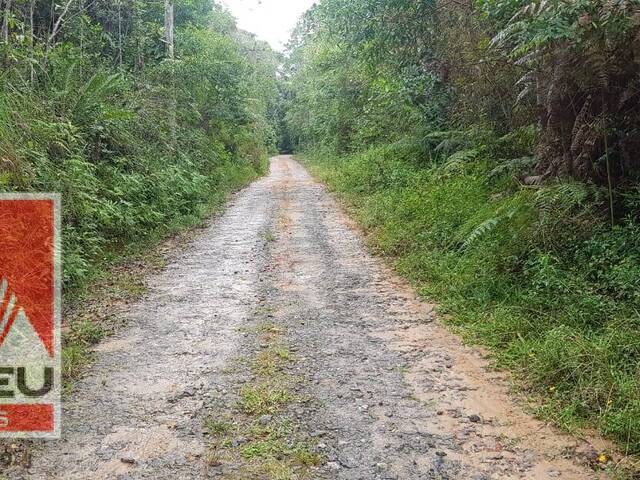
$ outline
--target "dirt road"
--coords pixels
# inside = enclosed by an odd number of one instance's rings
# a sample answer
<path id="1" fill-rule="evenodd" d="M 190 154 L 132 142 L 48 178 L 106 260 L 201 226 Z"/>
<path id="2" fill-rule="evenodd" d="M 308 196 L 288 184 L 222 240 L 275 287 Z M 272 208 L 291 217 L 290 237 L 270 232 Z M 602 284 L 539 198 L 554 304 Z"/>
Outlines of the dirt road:
<path id="1" fill-rule="evenodd" d="M 235 196 L 225 214 L 215 220 L 190 246 L 170 259 L 167 270 L 149 279 L 149 293 L 125 313 L 128 327 L 98 347 L 97 361 L 64 406 L 63 440 L 41 446 L 28 472 L 12 472 L 12 478 L 47 479 L 252 479 L 413 479 L 598 478 L 586 464 L 591 446 L 561 435 L 526 415 L 509 401 L 501 375 L 487 372 L 481 354 L 465 347 L 436 323 L 431 306 L 417 301 L 406 287 L 365 249 L 362 239 L 320 184 L 288 156 L 272 158 L 271 173 Z"/>

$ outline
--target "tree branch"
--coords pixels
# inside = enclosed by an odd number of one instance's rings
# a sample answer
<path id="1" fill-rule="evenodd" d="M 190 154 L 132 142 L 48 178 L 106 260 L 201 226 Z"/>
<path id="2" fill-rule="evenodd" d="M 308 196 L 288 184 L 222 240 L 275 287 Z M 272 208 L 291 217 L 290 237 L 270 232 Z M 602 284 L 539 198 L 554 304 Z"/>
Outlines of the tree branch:
<path id="1" fill-rule="evenodd" d="M 51 45 L 59 31 L 62 25 L 62 20 L 63 22 L 65 16 L 68 12 L 72 4 L 76 0 L 68 0 L 63 9 L 63 10 L 56 21 L 48 38 L 47 43 L 47 50 L 50 50 Z"/>

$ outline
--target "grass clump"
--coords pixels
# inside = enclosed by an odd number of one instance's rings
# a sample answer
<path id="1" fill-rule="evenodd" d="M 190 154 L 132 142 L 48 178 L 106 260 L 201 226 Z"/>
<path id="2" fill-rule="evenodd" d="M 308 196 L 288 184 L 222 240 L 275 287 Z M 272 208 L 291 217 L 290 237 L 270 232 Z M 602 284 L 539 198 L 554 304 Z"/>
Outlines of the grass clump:
<path id="1" fill-rule="evenodd" d="M 274 350 L 275 355 L 281 360 L 287 361 L 288 362 L 293 361 L 294 357 L 290 350 L 285 347 L 276 347 Z"/>
<path id="2" fill-rule="evenodd" d="M 274 233 L 271 229 L 264 229 L 260 234 L 264 241 L 269 242 L 273 242 L 277 239 Z"/>
<path id="3" fill-rule="evenodd" d="M 233 429 L 233 423 L 229 420 L 221 419 L 211 416 L 205 420 L 204 426 L 208 434 L 213 436 L 225 434 L 229 432 Z"/>
<path id="4" fill-rule="evenodd" d="M 89 346 L 97 344 L 108 334 L 103 327 L 88 319 L 87 318 L 70 326 L 70 333 L 67 338 L 68 342 Z"/>
<path id="5" fill-rule="evenodd" d="M 93 356 L 89 348 L 85 345 L 74 343 L 65 347 L 62 352 L 62 375 L 64 391 L 68 393 L 71 388 L 71 382 L 79 377 L 84 370 L 84 367 L 91 362 Z"/>
<path id="6" fill-rule="evenodd" d="M 70 392 L 74 380 L 78 378 L 93 358 L 91 347 L 99 343 L 107 334 L 103 327 L 89 319 L 86 318 L 74 323 L 70 326 L 70 330 L 63 335 L 64 341 L 64 347 L 62 353 L 62 372 L 63 388 L 66 393 Z"/>
<path id="7" fill-rule="evenodd" d="M 241 410 L 245 413 L 251 415 L 258 415 L 271 414 L 276 412 L 283 406 L 292 401 L 292 397 L 289 391 L 285 388 L 281 386 L 266 383 L 256 386 L 247 386 L 242 389 L 240 393 L 241 398 L 239 405 Z"/>
<path id="8" fill-rule="evenodd" d="M 286 420 L 265 426 L 255 425 L 249 429 L 250 441 L 240 449 L 240 454 L 245 460 L 257 462 L 257 470 L 271 479 L 278 478 L 292 478 L 287 476 L 302 467 L 306 468 L 316 466 L 321 463 L 321 458 L 307 443 L 296 441 L 294 437 L 294 429 L 290 421 Z"/>
<path id="9" fill-rule="evenodd" d="M 261 377 L 271 377 L 280 372 L 286 367 L 286 364 L 293 361 L 293 354 L 286 348 L 281 346 L 277 346 L 272 348 L 262 351 L 256 355 L 251 364 L 252 371 L 257 375 Z"/>

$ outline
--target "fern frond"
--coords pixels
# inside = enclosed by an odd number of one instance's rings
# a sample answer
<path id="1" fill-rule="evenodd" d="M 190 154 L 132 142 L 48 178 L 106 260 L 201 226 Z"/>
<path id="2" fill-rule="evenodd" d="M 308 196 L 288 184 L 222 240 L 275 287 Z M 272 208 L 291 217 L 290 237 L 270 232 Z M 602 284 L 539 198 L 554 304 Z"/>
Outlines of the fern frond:
<path id="1" fill-rule="evenodd" d="M 535 204 L 543 212 L 548 213 L 555 209 L 567 210 L 585 205 L 589 197 L 589 188 L 584 184 L 576 182 L 567 182 L 542 188 L 537 191 L 535 197 Z"/>
<path id="2" fill-rule="evenodd" d="M 448 131 L 438 131 L 430 132 L 422 138 L 429 144 L 434 147 L 434 151 L 440 153 L 448 153 L 457 148 L 466 141 L 466 132 L 457 130 L 450 130 Z"/>
<path id="3" fill-rule="evenodd" d="M 498 216 L 499 217 L 493 217 L 486 220 L 477 226 L 467 237 L 461 246 L 461 250 L 465 250 L 479 239 L 487 234 L 496 228 L 500 222 L 502 217 Z"/>
<path id="4" fill-rule="evenodd" d="M 443 170 L 446 172 L 451 172 L 459 169 L 463 165 L 468 162 L 477 158 L 480 153 L 478 149 L 470 149 L 466 150 L 461 150 L 454 153 L 447 158 L 443 166 Z"/>
<path id="5" fill-rule="evenodd" d="M 537 164 L 538 160 L 536 157 L 529 156 L 525 156 L 508 160 L 502 163 L 489 172 L 488 177 L 493 178 L 500 175 L 510 173 L 520 173 L 527 169 L 532 168 Z"/>

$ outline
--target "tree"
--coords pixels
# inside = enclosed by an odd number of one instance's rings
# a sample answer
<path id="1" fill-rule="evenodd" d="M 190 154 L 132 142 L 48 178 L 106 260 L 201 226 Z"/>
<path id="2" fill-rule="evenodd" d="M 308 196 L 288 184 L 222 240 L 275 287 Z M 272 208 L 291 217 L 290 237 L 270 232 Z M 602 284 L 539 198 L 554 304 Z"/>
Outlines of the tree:
<path id="1" fill-rule="evenodd" d="M 167 54 L 167 58 L 173 60 L 175 56 L 174 49 L 175 48 L 174 41 L 175 43 L 174 34 L 174 7 L 173 0 L 165 0 L 165 15 L 164 19 L 165 41 Z"/>

